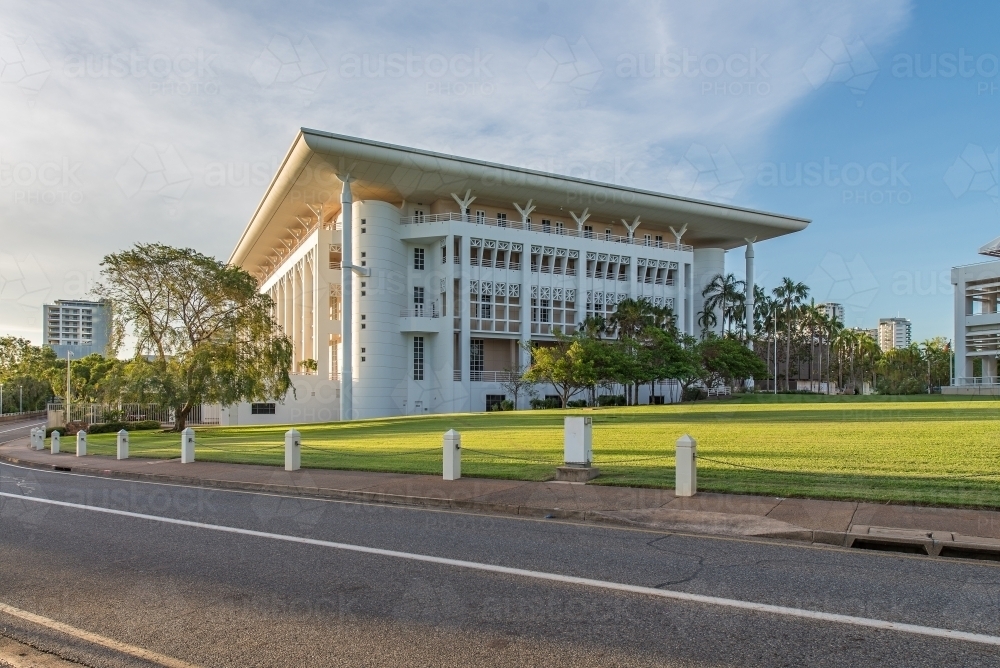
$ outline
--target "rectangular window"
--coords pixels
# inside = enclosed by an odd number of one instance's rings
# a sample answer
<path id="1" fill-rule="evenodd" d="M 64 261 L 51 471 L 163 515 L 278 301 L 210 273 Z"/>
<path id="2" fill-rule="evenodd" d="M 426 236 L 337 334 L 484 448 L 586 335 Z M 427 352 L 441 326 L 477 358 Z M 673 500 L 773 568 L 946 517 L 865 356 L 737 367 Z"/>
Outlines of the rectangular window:
<path id="1" fill-rule="evenodd" d="M 564 234 L 564 225 L 563 221 L 556 221 L 555 225 L 556 233 L 561 235 Z"/>
<path id="2" fill-rule="evenodd" d="M 589 225 L 585 225 L 583 228 L 585 238 L 593 238 L 593 226 Z"/>
<path id="3" fill-rule="evenodd" d="M 414 337 L 413 344 L 413 380 L 420 381 L 424 380 L 424 337 Z"/>
<path id="4" fill-rule="evenodd" d="M 644 245 L 646 246 L 650 246 L 651 244 L 651 235 L 649 234 L 645 234 L 644 237 Z"/>
<path id="5" fill-rule="evenodd" d="M 485 224 L 485 211 L 481 210 L 476 210 L 476 224 Z"/>
<path id="6" fill-rule="evenodd" d="M 414 316 L 418 317 L 422 317 L 424 313 L 425 297 L 425 289 L 421 286 L 415 286 L 413 290 L 413 302 Z"/>
<path id="7" fill-rule="evenodd" d="M 480 300 L 481 304 L 479 317 L 483 319 L 492 319 L 492 296 L 483 294 L 484 295 L 480 295 Z"/>
<path id="8" fill-rule="evenodd" d="M 414 218 L 416 222 L 420 223 L 424 222 L 424 212 L 421 210 L 414 210 Z M 364 220 L 362 220 L 362 224 L 364 224 Z"/>
<path id="9" fill-rule="evenodd" d="M 655 246 L 658 247 L 662 247 L 663 243 L 663 236 L 661 235 L 656 235 L 655 238 Z"/>
<path id="10" fill-rule="evenodd" d="M 470 371 L 475 372 L 482 372 L 484 369 L 484 339 L 471 339 L 470 344 Z"/>
<path id="11" fill-rule="evenodd" d="M 414 270 L 424 270 L 425 266 L 425 252 L 424 248 L 414 248 Z"/>
<path id="12" fill-rule="evenodd" d="M 547 219 L 543 219 L 541 223 L 542 227 L 542 231 L 546 233 L 551 233 L 551 221 Z"/>
<path id="13" fill-rule="evenodd" d="M 497 213 L 497 227 L 507 227 L 507 213 Z"/>
<path id="14" fill-rule="evenodd" d="M 612 230 L 610 228 L 606 228 L 605 231 L 605 240 L 610 242 L 612 234 Z"/>
<path id="15" fill-rule="evenodd" d="M 486 394 L 486 411 L 492 411 L 497 410 L 499 406 L 502 402 L 506 401 L 506 395 L 500 394 Z"/>
<path id="16" fill-rule="evenodd" d="M 446 264 L 447 262 L 447 246 L 442 244 L 441 249 L 441 260 L 442 264 Z"/>
<path id="17" fill-rule="evenodd" d="M 251 403 L 251 415 L 275 415 L 276 411 L 276 403 Z"/>

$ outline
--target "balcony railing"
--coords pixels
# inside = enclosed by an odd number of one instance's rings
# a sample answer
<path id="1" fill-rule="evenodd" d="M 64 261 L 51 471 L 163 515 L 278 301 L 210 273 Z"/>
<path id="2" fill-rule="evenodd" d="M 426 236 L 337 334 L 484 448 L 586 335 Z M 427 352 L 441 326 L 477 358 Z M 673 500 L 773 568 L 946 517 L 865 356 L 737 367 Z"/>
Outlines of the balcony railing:
<path id="1" fill-rule="evenodd" d="M 470 371 L 470 380 L 473 382 L 504 382 L 512 379 L 514 375 L 510 372 L 502 371 Z"/>
<path id="2" fill-rule="evenodd" d="M 436 304 L 429 307 L 415 307 L 411 309 L 402 309 L 400 313 L 400 317 L 420 318 L 439 318 L 440 316 Z"/>
<path id="3" fill-rule="evenodd" d="M 431 215 L 404 217 L 400 218 L 400 225 L 406 225 L 454 221 L 495 227 L 516 229 L 536 232 L 558 236 L 567 236 L 592 239 L 672 250 L 693 251 L 693 246 L 669 242 L 630 238 L 626 236 L 597 234 L 592 231 L 569 229 L 563 228 L 561 232 L 556 228 L 514 220 L 490 218 L 482 218 L 456 213 L 443 213 Z"/>
<path id="4" fill-rule="evenodd" d="M 980 377 L 956 377 L 954 380 L 953 385 L 958 386 L 987 386 L 1000 385 L 1000 376 L 984 376 Z"/>

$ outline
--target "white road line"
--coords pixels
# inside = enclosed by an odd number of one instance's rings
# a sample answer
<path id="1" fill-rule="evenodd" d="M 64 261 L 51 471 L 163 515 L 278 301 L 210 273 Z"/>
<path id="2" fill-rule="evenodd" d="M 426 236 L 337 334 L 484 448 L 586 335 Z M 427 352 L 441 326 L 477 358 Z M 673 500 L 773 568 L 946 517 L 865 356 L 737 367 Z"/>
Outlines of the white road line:
<path id="1" fill-rule="evenodd" d="M 8 605 L 0 603 L 0 612 L 25 620 L 68 635 L 75 638 L 170 668 L 198 668 L 195 664 L 190 663 L 135 646 L 124 643 L 59 622 L 55 620 Z"/>
<path id="2" fill-rule="evenodd" d="M 828 622 L 882 630 L 896 631 L 918 635 L 990 645 L 1000 646 L 1000 636 L 989 635 L 788 607 L 620 583 L 434 556 L 294 536 L 158 516 L 61 501 L 36 498 L 0 491 L 0 496 L 27 501 L 214 531 L 330 548 L 347 551 L 402 559 L 541 580 L 637 594 L 811 620 Z"/>
<path id="3" fill-rule="evenodd" d="M 13 431 L 18 431 L 29 427 L 38 426 L 45 423 L 44 421 L 42 422 L 30 423 L 22 425 L 19 427 L 4 430 L 0 430 L 0 433 L 5 433 Z"/>

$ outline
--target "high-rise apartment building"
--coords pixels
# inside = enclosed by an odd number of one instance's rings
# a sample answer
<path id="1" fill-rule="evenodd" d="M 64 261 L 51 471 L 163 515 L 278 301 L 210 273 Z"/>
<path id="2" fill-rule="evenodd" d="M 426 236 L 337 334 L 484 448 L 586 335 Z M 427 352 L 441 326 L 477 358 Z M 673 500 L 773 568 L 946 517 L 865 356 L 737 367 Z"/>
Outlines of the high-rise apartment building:
<path id="1" fill-rule="evenodd" d="M 43 344 L 53 349 L 58 358 L 66 358 L 67 352 L 71 352 L 75 360 L 93 353 L 105 354 L 109 342 L 111 322 L 111 311 L 108 303 L 82 300 L 58 300 L 52 305 L 43 305 Z"/>
<path id="2" fill-rule="evenodd" d="M 883 352 L 895 349 L 904 348 L 909 346 L 911 342 L 911 324 L 908 319 L 896 317 L 897 318 L 884 318 L 879 320 L 878 331 L 878 342 L 879 346 Z"/>

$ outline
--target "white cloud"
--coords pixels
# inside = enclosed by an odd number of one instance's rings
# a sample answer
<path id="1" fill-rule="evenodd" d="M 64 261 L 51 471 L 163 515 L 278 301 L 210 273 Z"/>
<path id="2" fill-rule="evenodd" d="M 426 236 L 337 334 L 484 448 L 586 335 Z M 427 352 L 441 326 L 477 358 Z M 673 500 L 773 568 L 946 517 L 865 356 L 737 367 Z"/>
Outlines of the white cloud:
<path id="1" fill-rule="evenodd" d="M 0 24 L 13 41 L 1 43 L 0 113 L 9 129 L 0 145 L 0 223 L 5 254 L 35 257 L 51 282 L 48 299 L 63 296 L 68 282 L 95 275 L 102 255 L 138 241 L 163 241 L 227 257 L 265 188 L 250 172 L 279 162 L 300 125 L 497 161 L 614 180 L 618 171 L 634 186 L 668 191 L 677 166 L 686 160 L 696 172 L 692 194 L 739 201 L 744 161 L 799 102 L 814 92 L 801 69 L 827 35 L 860 36 L 875 55 L 907 20 L 907 0 L 851 1 L 832 7 L 816 1 L 809 10 L 790 0 L 760 7 L 710 1 L 675 6 L 555 4 L 545 13 L 534 2 L 487 5 L 475 17 L 430 2 L 357 7 L 350 12 L 320 5 L 298 12 L 289 2 L 278 15 L 201 3 L 157 11 L 122 1 L 85 6 L 43 1 L 0 9 Z M 694 74 L 673 76 L 664 66 L 674 54 L 698 57 Z M 0 332 L 28 328 L 24 312 L 0 308 Z M 67 166 L 58 180 L 26 177 L 48 163 Z M 711 168 L 692 160 L 691 146 L 708 146 Z M 735 94 L 732 84 L 763 85 L 767 94 Z M 2 177 L 5 170 L 20 165 L 23 185 Z M 631 56 L 636 62 L 635 76 L 621 70 Z"/>

